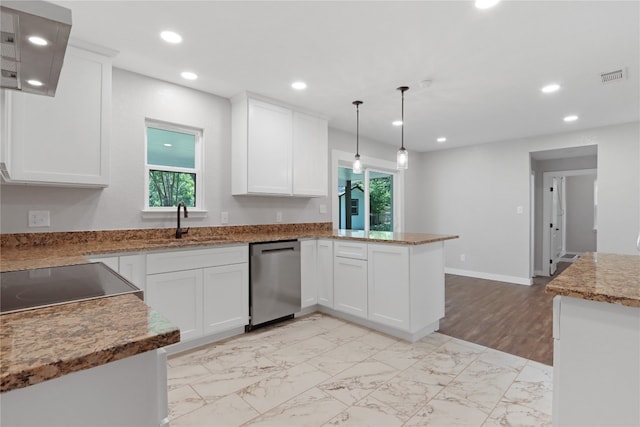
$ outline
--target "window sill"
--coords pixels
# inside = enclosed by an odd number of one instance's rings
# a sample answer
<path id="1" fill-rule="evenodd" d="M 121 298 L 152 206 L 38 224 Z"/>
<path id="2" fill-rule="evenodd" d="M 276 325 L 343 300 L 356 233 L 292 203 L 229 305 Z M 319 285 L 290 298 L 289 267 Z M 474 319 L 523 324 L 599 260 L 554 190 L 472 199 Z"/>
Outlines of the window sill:
<path id="1" fill-rule="evenodd" d="M 166 209 L 145 209 L 141 211 L 141 215 L 142 219 L 152 219 L 167 218 L 171 218 L 175 219 L 177 214 L 177 208 L 168 208 Z M 188 208 L 188 218 L 206 218 L 208 215 L 208 211 L 206 210 L 192 208 Z M 181 211 L 181 217 L 183 217 L 183 213 Z"/>

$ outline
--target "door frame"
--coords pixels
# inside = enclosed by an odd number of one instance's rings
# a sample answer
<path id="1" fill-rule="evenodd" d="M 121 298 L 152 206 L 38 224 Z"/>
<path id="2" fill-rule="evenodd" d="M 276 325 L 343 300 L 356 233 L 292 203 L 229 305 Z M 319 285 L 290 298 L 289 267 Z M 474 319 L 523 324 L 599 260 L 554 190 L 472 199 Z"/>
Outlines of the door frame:
<path id="1" fill-rule="evenodd" d="M 397 170 L 395 162 L 385 160 L 367 156 L 361 156 L 361 161 L 364 169 L 370 168 L 380 172 L 390 173 L 394 173 L 397 179 L 394 179 L 394 232 L 403 232 L 405 215 L 404 212 L 404 170 Z M 353 162 L 353 153 L 335 149 L 331 150 L 331 189 L 330 193 L 332 210 L 332 222 L 334 230 L 339 228 L 339 209 L 337 192 L 338 184 L 338 167 L 351 167 Z M 365 214 L 368 215 L 368 202 L 365 205 Z M 368 187 L 367 179 L 364 185 Z M 366 190 L 364 194 L 369 194 Z"/>
<path id="2" fill-rule="evenodd" d="M 542 229 L 544 230 L 542 234 L 542 270 L 541 272 L 543 276 L 550 276 L 548 265 L 546 261 L 550 259 L 551 255 L 550 247 L 550 238 L 548 228 L 544 226 L 550 223 L 551 219 L 552 200 L 550 192 L 547 190 L 551 185 L 553 177 L 561 177 L 585 175 L 597 175 L 597 167 L 590 169 L 567 170 L 559 171 L 551 171 L 543 172 L 543 180 L 542 193 L 543 212 Z M 562 234 L 562 246 L 565 247 L 566 229 L 566 215 L 563 215 Z M 566 191 L 562 191 L 562 206 L 566 207 Z"/>

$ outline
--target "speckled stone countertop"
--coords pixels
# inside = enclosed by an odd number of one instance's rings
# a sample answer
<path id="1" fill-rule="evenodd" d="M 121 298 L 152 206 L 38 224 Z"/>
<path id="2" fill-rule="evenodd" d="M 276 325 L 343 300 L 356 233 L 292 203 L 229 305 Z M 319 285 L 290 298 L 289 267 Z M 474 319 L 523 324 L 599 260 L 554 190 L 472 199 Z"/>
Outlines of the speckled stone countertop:
<path id="1" fill-rule="evenodd" d="M 456 235 L 443 235 L 420 233 L 402 233 L 379 231 L 373 231 L 367 232 L 359 230 L 333 230 L 331 237 L 338 239 L 361 240 L 359 241 L 403 244 L 408 245 L 419 245 L 460 238 Z"/>
<path id="2" fill-rule="evenodd" d="M 602 253 L 585 253 L 578 260 L 550 282 L 546 287 L 547 293 L 603 302 L 612 303 L 635 307 L 640 307 L 640 256 L 634 255 L 625 255 Z"/>
<path id="3" fill-rule="evenodd" d="M 70 373 L 93 367 L 179 342 L 180 332 L 161 315 L 147 306 L 133 294 L 110 297 L 0 315 L 0 391 L 3 392 L 32 385 Z"/>
<path id="4" fill-rule="evenodd" d="M 191 228 L 188 234 L 181 239 L 177 239 L 172 235 L 176 229 L 155 229 L 75 232 L 6 234 L 0 235 L 0 271 L 10 271 L 86 263 L 86 256 L 101 254 L 156 251 L 170 249 L 206 247 L 219 245 L 308 238 L 327 238 L 414 245 L 425 244 L 458 238 L 454 235 L 442 235 L 415 233 L 369 232 L 345 230 L 331 230 L 331 223 L 307 223 L 305 224 L 277 224 L 250 226 L 210 227 Z"/>

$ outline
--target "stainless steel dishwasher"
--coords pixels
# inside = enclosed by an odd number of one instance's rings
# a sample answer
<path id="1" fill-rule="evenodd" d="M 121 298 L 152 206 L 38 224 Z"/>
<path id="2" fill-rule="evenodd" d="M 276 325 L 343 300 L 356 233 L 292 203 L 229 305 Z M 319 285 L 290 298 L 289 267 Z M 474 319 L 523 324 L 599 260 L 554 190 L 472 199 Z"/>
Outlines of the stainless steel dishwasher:
<path id="1" fill-rule="evenodd" d="M 301 280 L 300 257 L 300 242 L 296 240 L 256 243 L 250 245 L 250 322 L 246 330 L 250 330 L 258 326 L 293 317 L 294 313 L 299 312 L 301 308 Z"/>

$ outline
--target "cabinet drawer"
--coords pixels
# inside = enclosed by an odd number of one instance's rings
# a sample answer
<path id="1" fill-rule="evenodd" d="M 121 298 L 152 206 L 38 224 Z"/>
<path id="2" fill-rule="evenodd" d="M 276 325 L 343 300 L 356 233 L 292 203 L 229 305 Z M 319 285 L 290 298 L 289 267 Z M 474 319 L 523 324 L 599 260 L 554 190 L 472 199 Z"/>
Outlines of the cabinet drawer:
<path id="1" fill-rule="evenodd" d="M 367 243 L 358 243 L 347 241 L 336 241 L 334 244 L 334 255 L 338 257 L 342 257 L 358 259 L 367 260 Z"/>
<path id="2" fill-rule="evenodd" d="M 242 263 L 248 262 L 248 245 L 242 245 L 238 246 L 226 246 L 206 249 L 178 250 L 149 254 L 147 257 L 147 274 L 153 274 L 218 266 Z"/>

